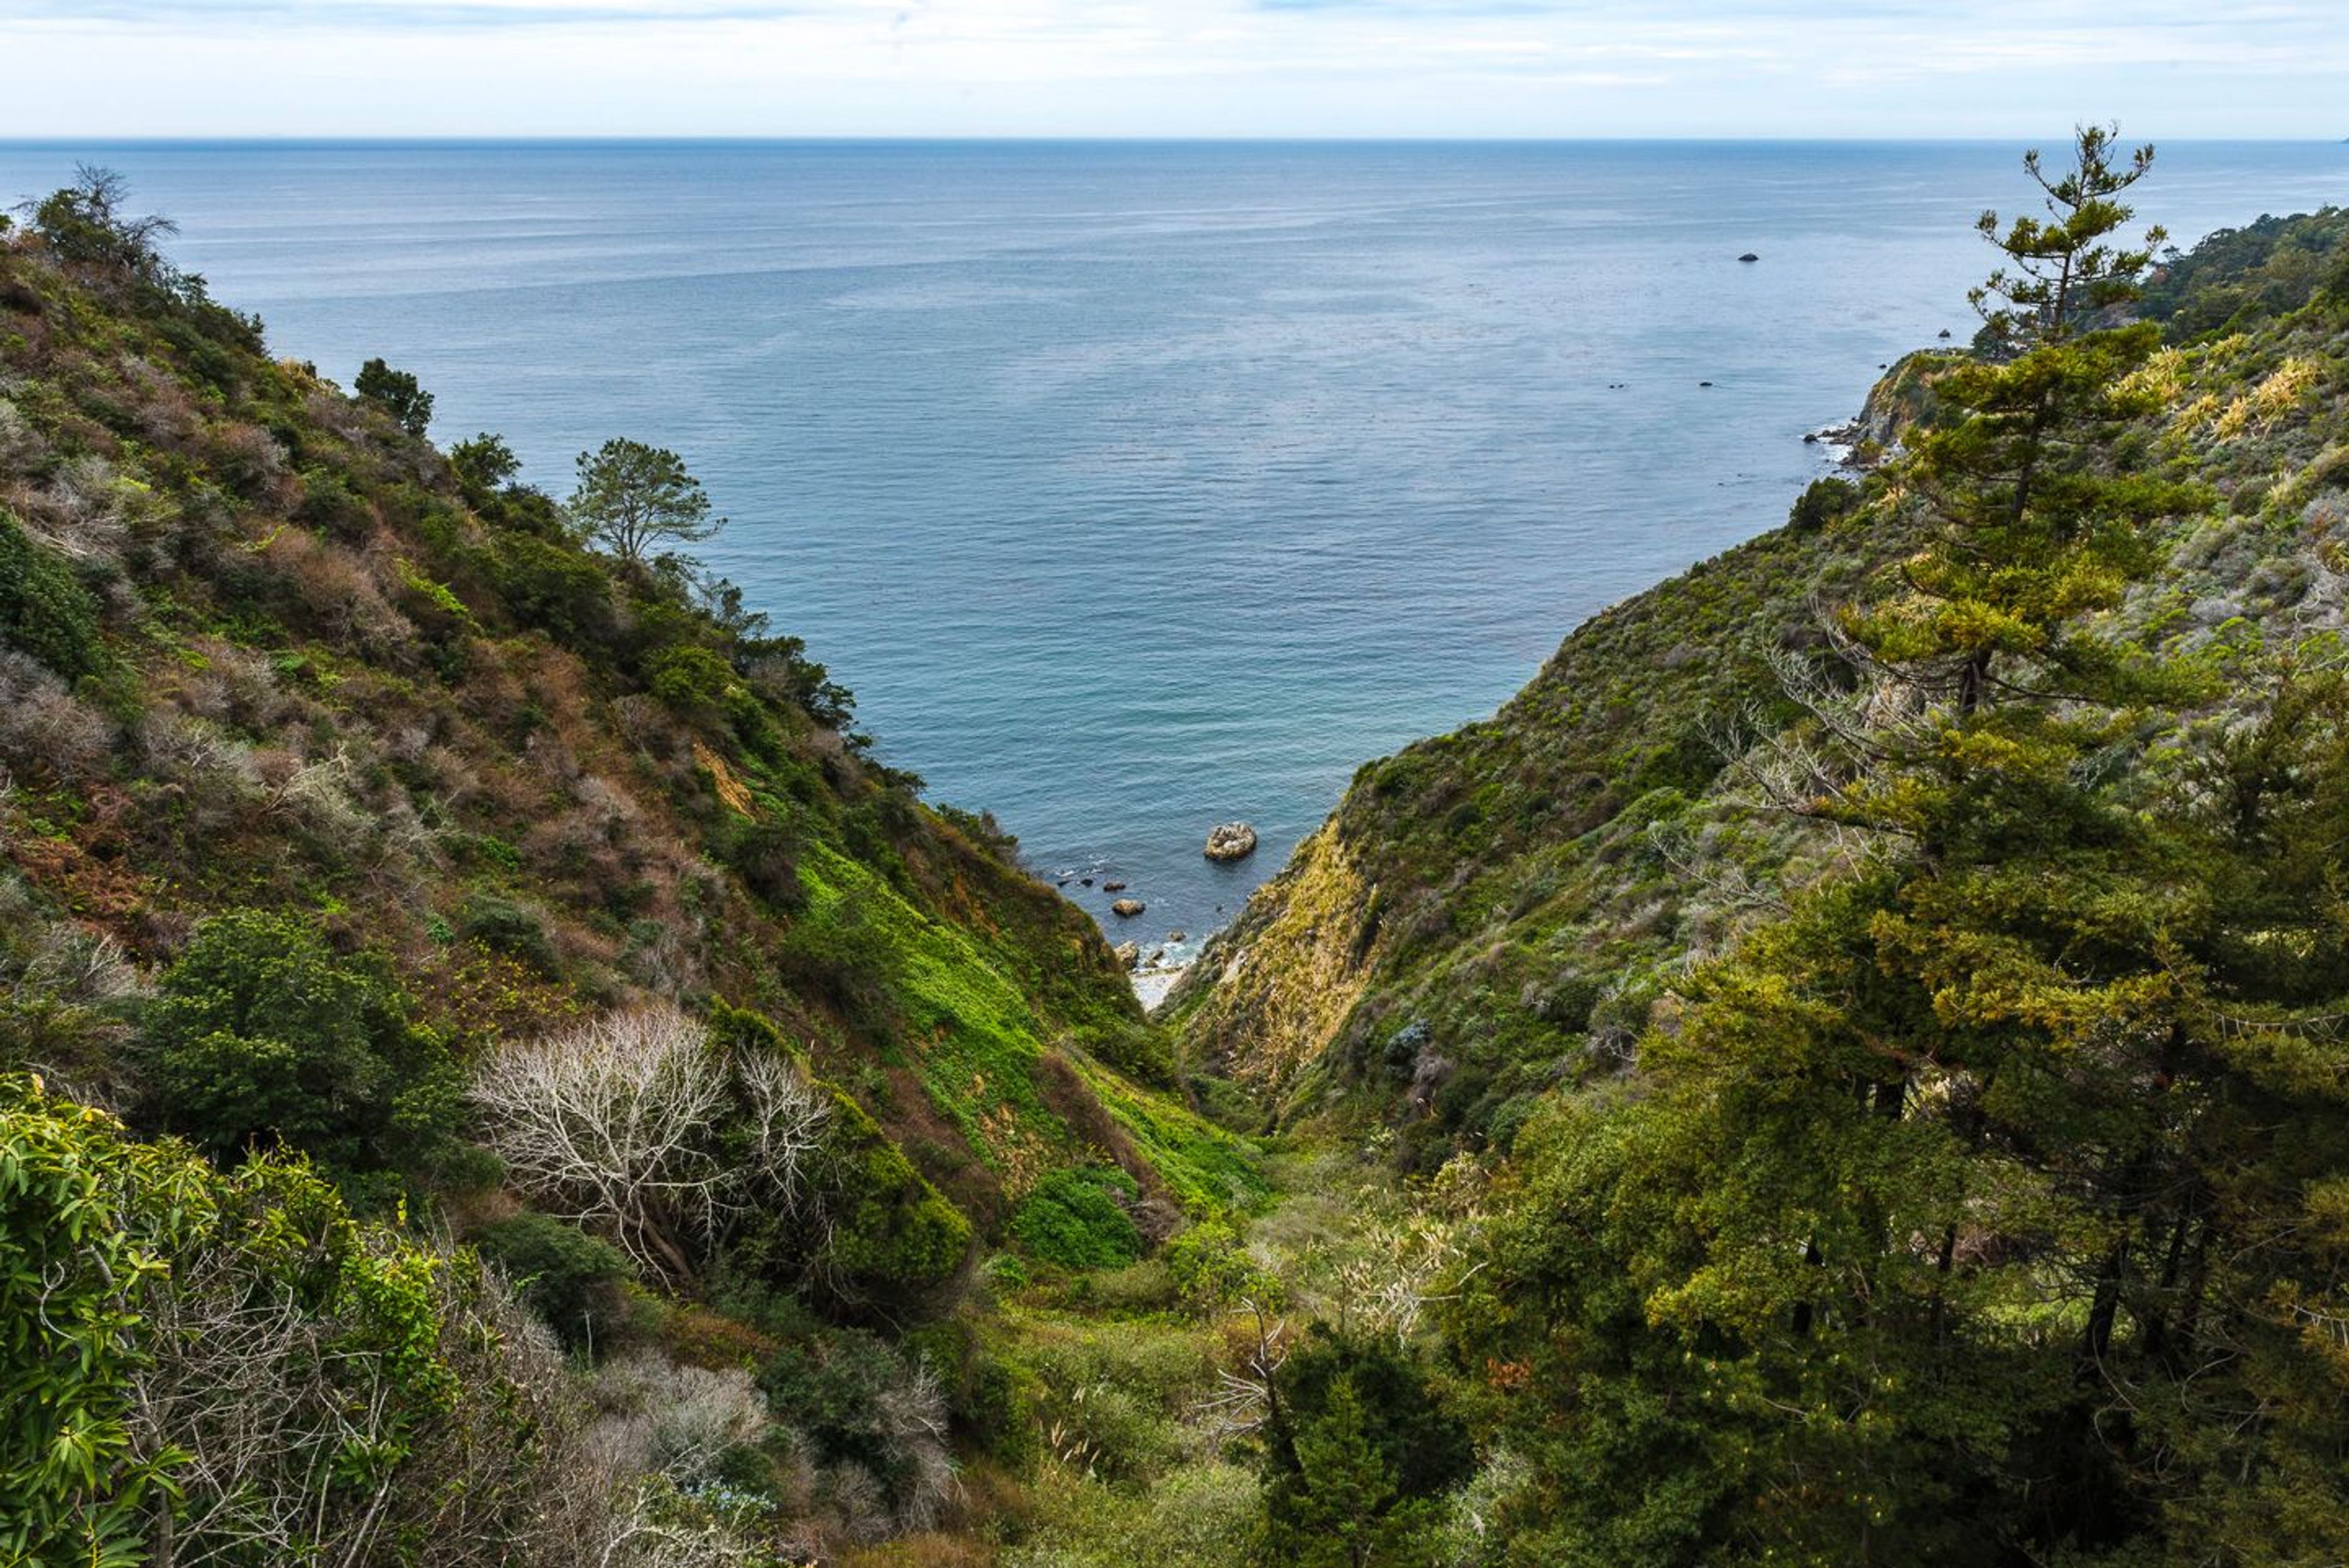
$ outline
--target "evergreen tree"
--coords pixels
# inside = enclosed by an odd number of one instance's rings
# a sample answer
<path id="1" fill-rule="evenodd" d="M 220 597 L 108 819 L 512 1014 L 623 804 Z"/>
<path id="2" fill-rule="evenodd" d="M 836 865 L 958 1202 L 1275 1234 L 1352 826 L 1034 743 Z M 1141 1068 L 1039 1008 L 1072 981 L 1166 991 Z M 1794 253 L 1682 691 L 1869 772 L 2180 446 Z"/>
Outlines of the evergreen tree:
<path id="1" fill-rule="evenodd" d="M 353 389 L 358 397 L 385 410 L 409 435 L 421 439 L 428 429 L 434 403 L 433 395 L 424 389 L 414 373 L 392 369 L 382 358 L 367 360 L 353 382 Z"/>
<path id="2" fill-rule="evenodd" d="M 2043 186 L 2053 220 L 1983 224 L 2013 261 L 1985 286 L 1988 354 L 1943 378 L 1951 417 L 1894 473 L 1890 502 L 1921 509 L 1929 535 L 1876 606 L 1840 618 L 1863 692 L 1816 719 L 1851 781 L 1814 805 L 1878 845 L 1865 873 L 1815 894 L 1686 985 L 1673 1027 L 1642 1044 L 1651 1093 L 1626 1107 L 1560 1111 L 1520 1137 L 1521 1183 L 1454 1325 L 1497 1391 L 1533 1480 L 1513 1501 L 1512 1561 L 1621 1565 L 1734 1558 L 1824 1563 L 2333 1561 L 2349 1537 L 2349 1097 L 2336 1066 L 2349 986 L 2349 925 L 2337 868 L 2349 769 L 2339 676 L 2272 660 L 2264 718 L 2207 751 L 2179 739 L 2213 667 L 2119 639 L 2103 617 L 2153 559 L 2147 523 L 2199 497 L 2135 469 L 2123 431 L 2150 330 L 2111 322 L 2147 255 L 2108 244 L 2149 151 L 2116 169 L 2108 131 L 2083 131 L 2075 171 Z"/>
<path id="3" fill-rule="evenodd" d="M 575 524 L 624 562 L 636 566 L 649 566 L 653 551 L 665 545 L 696 543 L 715 535 L 725 524 L 725 519 L 710 517 L 711 505 L 701 485 L 676 453 L 620 437 L 606 441 L 594 453 L 581 452 L 576 462 L 578 483 L 567 505 Z"/>

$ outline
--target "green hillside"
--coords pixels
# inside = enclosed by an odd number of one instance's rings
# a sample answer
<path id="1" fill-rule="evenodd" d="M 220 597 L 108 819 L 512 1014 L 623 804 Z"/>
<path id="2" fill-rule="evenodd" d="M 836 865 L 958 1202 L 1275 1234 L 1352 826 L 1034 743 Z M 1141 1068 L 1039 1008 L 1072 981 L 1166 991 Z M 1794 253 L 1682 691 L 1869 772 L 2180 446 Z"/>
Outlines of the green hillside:
<path id="1" fill-rule="evenodd" d="M 906 1348 L 925 1324 L 960 1322 L 988 1250 L 1027 1252 L 1028 1212 L 1072 1179 L 1114 1195 L 1099 1219 L 1140 1241 L 1257 1202 L 1264 1187 L 1252 1149 L 1190 1111 L 1167 1052 L 1092 921 L 1025 873 L 991 819 L 924 803 L 917 780 L 878 762 L 844 688 L 688 556 L 591 536 L 487 435 L 440 452 L 420 437 L 429 395 L 378 361 L 346 393 L 172 266 L 111 181 L 90 179 L 0 234 L 0 1066 L 10 1098 L 5 1183 L 99 1206 L 149 1269 L 251 1268 L 253 1289 L 293 1288 L 270 1246 L 342 1251 L 455 1290 L 450 1241 L 471 1242 L 542 1304 L 567 1343 L 730 1380 L 730 1484 L 821 1546 L 935 1514 L 975 1371 Z M 186 1482 L 165 1451 L 188 1437 L 140 1413 L 147 1389 L 93 1373 L 76 1417 L 38 1366 L 14 1363 L 0 1388 L 45 1401 L 18 1440 L 75 1447 L 0 1488 L 0 1547 L 74 1562 L 65 1533 L 42 1548 L 35 1493 L 95 1541 L 128 1538 L 106 1502 Z M 885 1440 L 800 1432 L 747 1379 L 787 1380 L 808 1357 L 860 1385 L 824 1396 L 853 1423 L 894 1399 L 923 1418 Z M 377 1387 L 421 1431 L 475 1414 L 449 1403 L 454 1314 Z M 79 1329 L 129 1366 L 158 1354 L 136 1282 L 117 1275 Z M 229 1547 L 234 1489 L 207 1501 L 202 1480 L 178 1507 L 181 1550 L 274 1563 L 300 1542 Z M 374 1334 L 359 1276 L 296 1294 L 317 1333 Z M 381 1436 L 392 1512 L 446 1480 Z M 18 1271 L 8 1333 L 37 1362 L 28 1303 L 54 1285 Z M 687 1532 L 727 1522 L 641 1498 L 620 1511 Z M 205 1217 L 166 1235 L 146 1206 L 181 1189 Z M 317 1493 L 357 1524 L 367 1493 L 338 1479 Z M 278 1202 L 304 1239 L 257 1241 Z M 524 1465 L 528 1423 L 491 1438 Z M 165 1134 L 183 1157 L 117 1143 Z"/>

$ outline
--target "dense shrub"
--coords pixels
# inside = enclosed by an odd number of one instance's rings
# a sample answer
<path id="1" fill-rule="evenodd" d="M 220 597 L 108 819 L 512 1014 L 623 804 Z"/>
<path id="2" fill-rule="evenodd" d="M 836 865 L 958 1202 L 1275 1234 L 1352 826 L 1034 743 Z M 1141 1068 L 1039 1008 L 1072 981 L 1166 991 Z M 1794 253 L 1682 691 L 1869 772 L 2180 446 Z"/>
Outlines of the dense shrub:
<path id="1" fill-rule="evenodd" d="M 626 1309 L 622 1287 L 630 1272 L 626 1258 L 616 1249 L 554 1217 L 526 1211 L 481 1228 L 471 1240 L 482 1257 L 500 1267 L 515 1282 L 522 1299 L 543 1317 L 567 1346 L 593 1346 L 598 1324 L 612 1325 Z"/>
<path id="2" fill-rule="evenodd" d="M 612 634 L 611 581 L 603 566 L 580 552 L 528 533 L 502 536 L 492 571 L 500 594 L 520 622 L 543 631 L 558 642 L 573 648 L 594 647 Z"/>
<path id="3" fill-rule="evenodd" d="M 1141 1232 L 1124 1205 L 1139 1198 L 1138 1186 L 1123 1171 L 1108 1166 L 1058 1169 L 1046 1177 L 1022 1201 L 1009 1220 L 1009 1232 L 1022 1247 L 1042 1261 L 1072 1270 L 1122 1267 L 1137 1260 L 1143 1251 Z"/>
<path id="4" fill-rule="evenodd" d="M 832 1097 L 832 1111 L 816 1177 L 830 1224 L 830 1233 L 815 1260 L 818 1282 L 833 1295 L 852 1307 L 886 1302 L 896 1311 L 942 1283 L 955 1272 L 970 1247 L 970 1224 L 913 1167 L 900 1149 L 852 1098 L 831 1085 L 818 1083 Z"/>
<path id="5" fill-rule="evenodd" d="M 746 818 L 730 818 L 720 847 L 723 860 L 752 892 L 776 909 L 789 912 L 803 908 L 808 898 L 799 875 L 800 834 L 792 824 L 773 817 Z"/>
<path id="6" fill-rule="evenodd" d="M 1857 510 L 1864 496 L 1861 487 L 1854 482 L 1835 476 L 1816 480 L 1798 499 L 1790 512 L 1789 525 L 1797 532 L 1816 532 Z"/>
<path id="7" fill-rule="evenodd" d="M 1188 1309 L 1203 1315 L 1213 1315 L 1247 1299 L 1269 1311 L 1279 1307 L 1283 1293 L 1281 1282 L 1255 1261 L 1237 1231 L 1226 1222 L 1212 1220 L 1194 1224 L 1167 1242 L 1164 1257 L 1177 1293 Z"/>
<path id="8" fill-rule="evenodd" d="M 11 514 L 0 509 L 0 643 L 19 648 L 69 680 L 98 672 L 105 664 L 98 601 L 78 579 L 67 559 L 32 540 Z"/>
<path id="9" fill-rule="evenodd" d="M 303 920 L 252 910 L 207 920 L 165 974 L 134 1052 L 146 1085 L 143 1120 L 184 1137 L 218 1160 L 254 1148 L 295 1147 L 347 1168 L 418 1168 L 448 1146 L 461 1083 L 440 1039 L 410 1020 L 405 1000 L 378 963 L 337 955 Z"/>
<path id="10" fill-rule="evenodd" d="M 869 1536 L 933 1524 L 953 1481 L 947 1447 L 947 1408 L 938 1380 L 917 1357 L 909 1359 L 873 1333 L 834 1328 L 796 1340 L 777 1355 L 758 1378 L 771 1414 L 802 1436 L 836 1507 L 843 1504 L 851 1533 Z"/>
<path id="11" fill-rule="evenodd" d="M 559 972 L 559 961 L 542 916 L 535 909 L 498 895 L 479 891 L 467 894 L 460 908 L 457 929 L 462 936 L 490 949 L 523 961 L 549 977 Z"/>
<path id="12" fill-rule="evenodd" d="M 667 649 L 650 661 L 648 684 L 653 694 L 674 711 L 687 717 L 707 720 L 723 713 L 730 688 L 734 684 L 733 671 L 724 659 L 704 646 L 685 646 Z"/>
<path id="13" fill-rule="evenodd" d="M 114 1122 L 16 1080 L 0 1085 L 0 1561 L 37 1564 L 137 1563 L 152 1542 L 171 1542 L 178 1561 L 261 1564 L 298 1561 L 554 1563 L 596 1546 L 573 1528 L 599 1521 L 607 1505 L 567 1444 L 560 1370 L 476 1261 L 352 1219 L 335 1192 L 301 1167 L 262 1161 L 220 1176 L 174 1145 L 137 1145 Z"/>
<path id="14" fill-rule="evenodd" d="M 871 1038 L 885 1038 L 898 1032 L 898 1005 L 892 983 L 893 954 L 887 939 L 844 902 L 823 919 L 810 915 L 793 922 L 776 951 L 777 976 L 802 997 L 832 1003 L 850 1027 Z"/>

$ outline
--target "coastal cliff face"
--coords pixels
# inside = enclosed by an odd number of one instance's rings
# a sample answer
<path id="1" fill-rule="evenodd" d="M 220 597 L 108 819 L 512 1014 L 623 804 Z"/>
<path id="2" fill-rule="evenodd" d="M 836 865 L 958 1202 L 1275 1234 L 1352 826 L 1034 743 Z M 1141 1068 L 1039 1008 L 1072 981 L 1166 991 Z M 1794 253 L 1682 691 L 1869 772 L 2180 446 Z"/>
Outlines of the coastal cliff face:
<path id="1" fill-rule="evenodd" d="M 1494 718 L 1361 768 L 1333 816 L 1209 947 L 1164 1008 L 1194 1055 L 1266 1086 L 1297 1109 L 1334 1101 L 1414 1106 L 1408 1126 L 1477 1141 L 1549 1086 L 1617 1061 L 1643 1023 L 1664 970 L 1727 940 L 1744 918 L 1833 858 L 1834 847 L 1793 826 L 1734 814 L 1730 764 L 1754 730 L 1787 722 L 1775 670 L 1782 657 L 1822 645 L 1816 604 L 1854 593 L 1904 545 L 1901 529 L 1846 514 L 1772 532 L 1603 612 L 1572 634 L 1535 680 Z M 1832 484 L 1817 493 L 1827 509 L 1856 504 L 1857 493 Z"/>
<path id="2" fill-rule="evenodd" d="M 1193 1057 L 1268 1086 L 1292 1117 L 1321 1111 L 1393 1123 L 1409 1165 L 1430 1168 L 1454 1148 L 1505 1147 L 1541 1095 L 1623 1073 L 1643 1032 L 1670 1013 L 1678 979 L 1785 909 L 1791 895 L 1853 864 L 1850 837 L 1779 808 L 1784 740 L 1802 721 L 1837 607 L 1873 603 L 1919 542 L 1906 470 L 1896 461 L 1878 472 L 1815 485 L 1784 525 L 1593 617 L 1495 717 L 1363 766 L 1327 823 L 1214 942 L 1163 1008 Z M 2169 649 L 2336 631 L 2349 494 L 2339 337 L 2331 317 L 2312 307 L 2340 225 L 2328 215 L 2229 234 L 2171 269 L 2145 308 L 2171 326 L 2171 341 L 2138 376 L 2150 405 L 2127 440 L 2210 488 L 2209 509 L 2160 524 L 2158 565 L 2097 623 L 2097 634 Z M 1963 358 L 1943 348 L 1905 358 L 1873 389 L 1854 436 L 1881 455 L 1937 418 L 1933 381 Z M 2221 731 L 2258 707 L 2256 691 L 2214 701 L 2203 723 Z"/>

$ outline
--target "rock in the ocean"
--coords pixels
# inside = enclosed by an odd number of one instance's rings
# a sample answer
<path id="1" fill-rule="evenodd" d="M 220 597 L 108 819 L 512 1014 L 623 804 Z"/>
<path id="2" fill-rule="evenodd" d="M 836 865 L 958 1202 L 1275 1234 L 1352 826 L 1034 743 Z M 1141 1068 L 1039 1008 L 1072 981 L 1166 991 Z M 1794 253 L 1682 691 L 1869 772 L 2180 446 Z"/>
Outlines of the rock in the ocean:
<path id="1" fill-rule="evenodd" d="M 1141 956 L 1138 945 L 1131 940 L 1117 945 L 1112 950 L 1115 957 L 1122 964 L 1130 969 L 1139 963 Z"/>
<path id="2" fill-rule="evenodd" d="M 1102 883 L 1102 889 L 1106 892 L 1114 893 L 1124 891 L 1129 884 L 1122 880 L 1109 880 Z"/>
<path id="3" fill-rule="evenodd" d="M 1121 898 L 1112 905 L 1112 912 L 1121 918 L 1133 918 L 1143 913 L 1146 907 L 1141 900 L 1130 898 Z"/>
<path id="4" fill-rule="evenodd" d="M 1742 263 L 1757 263 L 1760 258 L 1756 253 L 1748 252 L 1739 255 L 1738 260 Z"/>
<path id="5" fill-rule="evenodd" d="M 1235 861 L 1244 858 L 1254 852 L 1257 844 L 1257 836 L 1252 826 L 1243 821 L 1216 826 L 1207 836 L 1204 853 L 1208 859 L 1218 861 Z"/>
<path id="6" fill-rule="evenodd" d="M 1186 933 L 1179 929 L 1169 931 L 1165 940 L 1170 943 L 1179 943 L 1186 939 Z"/>

